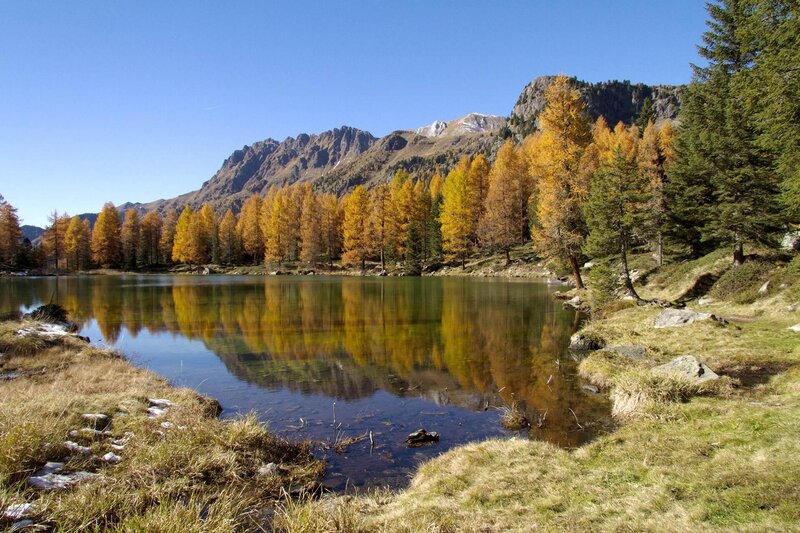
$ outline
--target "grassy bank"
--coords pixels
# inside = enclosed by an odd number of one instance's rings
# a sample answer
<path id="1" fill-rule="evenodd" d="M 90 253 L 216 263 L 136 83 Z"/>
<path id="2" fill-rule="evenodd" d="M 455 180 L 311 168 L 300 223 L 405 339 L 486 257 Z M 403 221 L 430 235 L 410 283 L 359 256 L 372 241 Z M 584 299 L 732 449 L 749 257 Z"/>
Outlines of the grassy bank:
<path id="1" fill-rule="evenodd" d="M 584 332 L 605 340 L 607 346 L 622 345 L 644 348 L 644 357 L 630 357 L 607 349 L 593 352 L 580 364 L 584 378 L 604 388 L 615 402 L 619 428 L 576 451 L 566 451 L 545 443 L 522 440 L 493 440 L 463 446 L 421 466 L 408 489 L 400 492 L 331 498 L 290 505 L 278 516 L 281 526 L 296 531 L 423 531 L 644 530 L 774 531 L 800 530 L 800 335 L 787 328 L 799 322 L 797 259 L 787 266 L 772 260 L 737 271 L 728 270 L 725 253 L 715 253 L 700 260 L 657 269 L 649 267 L 639 288 L 645 297 L 689 299 L 688 307 L 720 316 L 725 320 L 704 320 L 675 328 L 653 328 L 659 306 L 610 305 Z M 722 376 L 717 380 L 699 385 L 651 372 L 652 368 L 683 354 L 692 354 Z M 712 281 L 697 289 L 697 280 L 707 274 Z"/>
<path id="2" fill-rule="evenodd" d="M 273 510 L 283 495 L 313 487 L 324 466 L 312 458 L 306 445 L 289 443 L 273 436 L 252 417 L 229 421 L 218 420 L 219 404 L 188 389 L 177 389 L 158 376 L 133 366 L 115 352 L 95 348 L 75 336 L 43 331 L 41 324 L 12 320 L 0 323 L 0 453 L 0 530 L 26 519 L 53 529 L 68 531 L 103 529 L 134 531 L 220 531 L 269 529 Z M 64 463 L 54 475 L 69 477 L 79 471 L 92 475 L 68 488 L 45 490 L 31 486 L 48 462 Z M 16 516 L 24 503 L 34 503 L 22 516 Z M 110 418 L 109 428 L 104 418 L 82 416 L 87 414 L 104 414 Z M 27 330 L 31 333 L 21 337 L 19 330 Z"/>

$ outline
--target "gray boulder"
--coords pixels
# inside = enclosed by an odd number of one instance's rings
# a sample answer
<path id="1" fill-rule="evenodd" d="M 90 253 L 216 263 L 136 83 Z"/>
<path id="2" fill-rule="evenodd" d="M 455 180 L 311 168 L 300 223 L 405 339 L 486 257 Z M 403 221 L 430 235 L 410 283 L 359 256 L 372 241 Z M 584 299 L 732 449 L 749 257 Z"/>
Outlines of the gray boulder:
<path id="1" fill-rule="evenodd" d="M 579 351 L 589 351 L 602 349 L 605 345 L 605 341 L 601 338 L 578 332 L 572 335 L 570 339 L 569 349 Z"/>
<path id="2" fill-rule="evenodd" d="M 783 238 L 781 242 L 781 246 L 784 250 L 791 251 L 800 251 L 800 230 L 786 233 Z"/>
<path id="3" fill-rule="evenodd" d="M 697 384 L 719 379 L 719 376 L 704 364 L 691 355 L 685 355 L 674 359 L 667 363 L 656 367 L 652 369 L 653 374 L 675 377 Z"/>
<path id="4" fill-rule="evenodd" d="M 714 314 L 697 312 L 689 309 L 673 309 L 669 308 L 662 310 L 660 314 L 656 317 L 654 328 L 660 328 L 675 327 L 687 325 L 698 321 L 715 319 Z"/>

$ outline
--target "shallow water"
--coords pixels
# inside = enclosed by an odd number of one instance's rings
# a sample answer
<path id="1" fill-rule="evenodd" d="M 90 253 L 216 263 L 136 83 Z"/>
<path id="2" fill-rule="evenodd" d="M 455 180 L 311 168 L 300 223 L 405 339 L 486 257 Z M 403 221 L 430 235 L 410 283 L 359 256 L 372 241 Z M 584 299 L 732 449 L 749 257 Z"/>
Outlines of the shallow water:
<path id="1" fill-rule="evenodd" d="M 93 342 L 113 346 L 129 356 L 133 362 L 161 374 L 177 385 L 187 386 L 220 400 L 226 417 L 254 411 L 272 429 L 291 438 L 305 438 L 329 444 L 372 433 L 375 446 L 366 438 L 338 453 L 323 444 L 316 449 L 329 463 L 325 484 L 334 489 L 370 486 L 403 487 L 418 464 L 459 444 L 491 437 L 521 436 L 546 440 L 567 448 L 587 442 L 608 414 L 608 405 L 601 396 L 584 391 L 576 374 L 577 363 L 565 348 L 580 319 L 552 298 L 553 287 L 538 282 L 471 278 L 418 278 L 171 276 L 88 276 L 84 277 L 0 278 L 0 311 L 27 308 L 51 301 L 62 304 Z M 534 423 L 531 430 L 507 431 L 499 425 L 503 406 L 518 404 Z M 406 448 L 405 435 L 419 428 L 440 432 L 440 442 L 417 448 Z"/>

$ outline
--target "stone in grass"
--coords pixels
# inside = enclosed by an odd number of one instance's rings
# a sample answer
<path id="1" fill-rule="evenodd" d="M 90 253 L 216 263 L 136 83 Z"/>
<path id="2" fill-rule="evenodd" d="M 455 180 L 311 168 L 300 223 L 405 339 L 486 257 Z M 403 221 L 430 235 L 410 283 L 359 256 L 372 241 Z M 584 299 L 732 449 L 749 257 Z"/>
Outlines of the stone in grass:
<path id="1" fill-rule="evenodd" d="M 280 475 L 282 470 L 280 466 L 272 462 L 264 465 L 258 468 L 257 475 L 264 477 L 276 476 Z"/>
<path id="2" fill-rule="evenodd" d="M 92 450 L 88 447 L 82 446 L 75 442 L 71 441 L 65 441 L 64 446 L 71 452 L 76 453 L 82 455 L 90 455 Z"/>
<path id="3" fill-rule="evenodd" d="M 148 399 L 149 405 L 152 407 L 156 407 L 164 409 L 172 406 L 173 402 L 167 399 L 155 398 L 153 399 Z"/>
<path id="4" fill-rule="evenodd" d="M 687 325 L 698 321 L 707 320 L 717 320 L 713 314 L 696 312 L 689 309 L 673 309 L 669 308 L 662 310 L 660 314 L 656 317 L 654 328 L 660 328 L 675 327 Z"/>
<path id="5" fill-rule="evenodd" d="M 790 330 L 796 333 L 800 333 L 800 323 L 797 324 L 788 328 Z"/>
<path id="6" fill-rule="evenodd" d="M 101 457 L 101 460 L 109 464 L 118 464 L 122 459 L 120 456 L 112 452 L 107 453 Z"/>
<path id="7" fill-rule="evenodd" d="M 110 416 L 100 413 L 86 413 L 81 416 L 86 423 L 89 428 L 102 431 L 110 429 L 112 420 Z"/>
<path id="8" fill-rule="evenodd" d="M 156 418 L 162 416 L 167 413 L 166 409 L 164 409 L 157 407 L 151 407 L 147 409 L 148 414 L 150 418 Z"/>
<path id="9" fill-rule="evenodd" d="M 11 504 L 3 511 L 3 517 L 13 520 L 17 520 L 22 519 L 28 516 L 36 510 L 36 505 L 33 503 L 23 502 L 25 503 Z"/>
<path id="10" fill-rule="evenodd" d="M 62 490 L 88 479 L 94 478 L 98 474 L 82 471 L 63 474 L 59 473 L 63 467 L 63 463 L 48 463 L 44 468 L 39 471 L 32 477 L 27 480 L 27 484 L 32 487 L 44 490 Z M 49 469 L 47 465 L 61 465 L 56 469 Z"/>
<path id="11" fill-rule="evenodd" d="M 589 351 L 602 349 L 605 345 L 605 341 L 601 338 L 588 334 L 578 332 L 572 335 L 570 339 L 569 349 L 579 351 Z"/>
<path id="12" fill-rule="evenodd" d="M 651 369 L 654 374 L 676 377 L 688 381 L 692 383 L 699 384 L 718 379 L 720 377 L 704 364 L 691 355 L 685 355 L 674 359 L 667 363 Z"/>
<path id="13" fill-rule="evenodd" d="M 27 531 L 36 530 L 43 531 L 49 529 L 44 526 L 39 525 L 34 527 L 34 522 L 29 519 L 23 519 L 12 524 L 10 531 L 18 531 L 29 530 Z"/>

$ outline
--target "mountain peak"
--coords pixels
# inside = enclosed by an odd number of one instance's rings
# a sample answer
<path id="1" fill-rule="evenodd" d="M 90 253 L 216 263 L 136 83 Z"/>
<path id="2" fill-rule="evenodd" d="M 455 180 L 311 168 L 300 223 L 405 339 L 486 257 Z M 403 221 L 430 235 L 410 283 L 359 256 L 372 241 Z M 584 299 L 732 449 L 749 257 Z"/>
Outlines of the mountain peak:
<path id="1" fill-rule="evenodd" d="M 426 137 L 434 137 L 484 133 L 493 131 L 501 128 L 505 122 L 505 118 L 500 116 L 472 112 L 460 118 L 447 122 L 438 120 L 426 126 L 415 129 L 414 133 Z"/>

